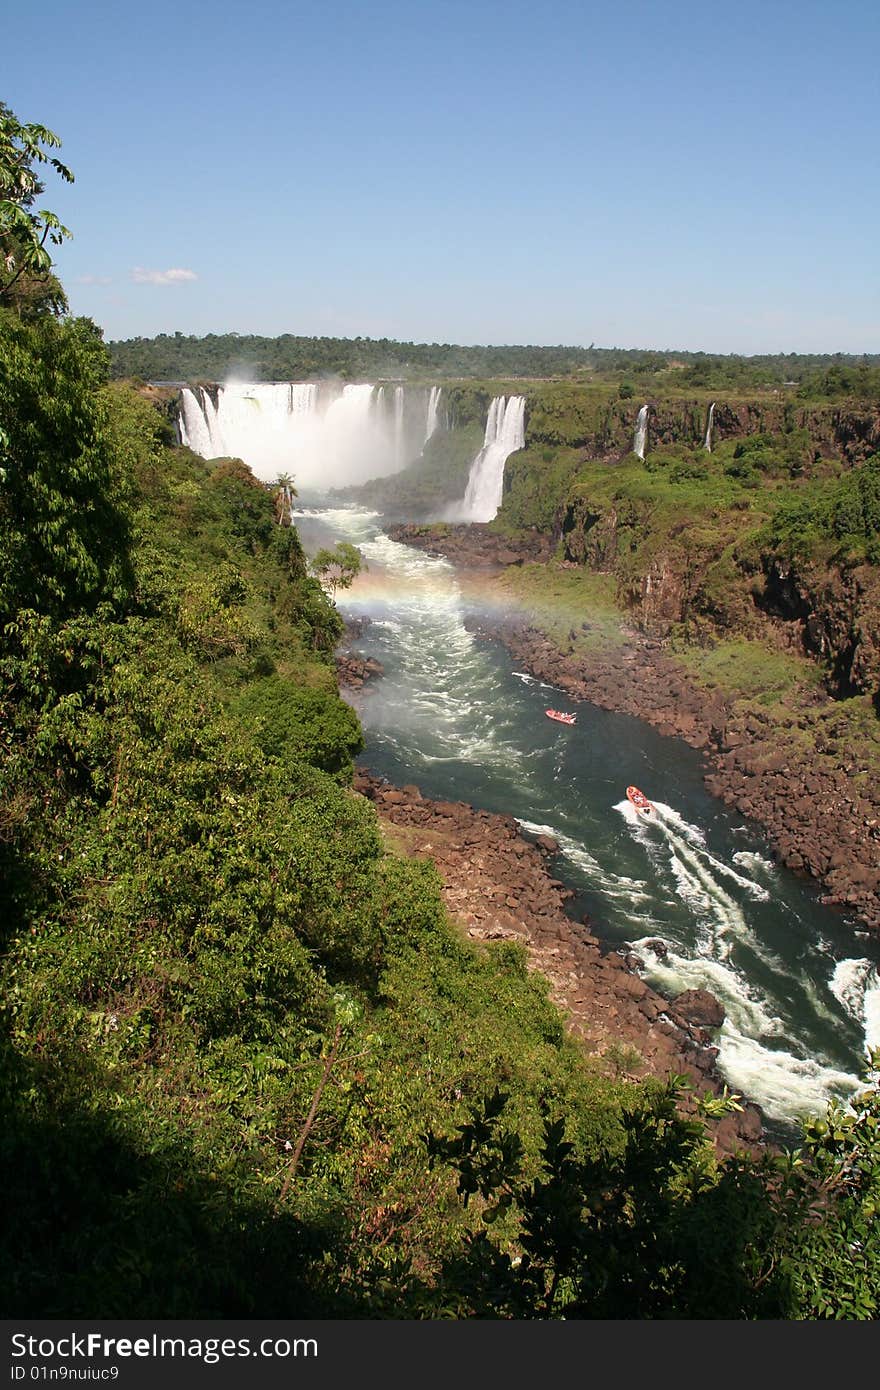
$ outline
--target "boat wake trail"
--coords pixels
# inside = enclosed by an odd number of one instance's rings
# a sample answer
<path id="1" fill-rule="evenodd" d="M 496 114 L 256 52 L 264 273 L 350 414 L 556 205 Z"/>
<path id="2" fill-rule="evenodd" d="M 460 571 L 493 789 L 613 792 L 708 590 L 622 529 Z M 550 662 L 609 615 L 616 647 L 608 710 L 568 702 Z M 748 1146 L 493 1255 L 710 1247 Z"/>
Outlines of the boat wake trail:
<path id="1" fill-rule="evenodd" d="M 553 826 L 520 819 L 518 823 L 529 835 L 548 835 L 557 842 L 564 857 L 611 901 L 622 906 L 626 915 L 634 923 L 644 926 L 650 920 L 645 911 L 657 898 L 647 881 L 616 873 L 606 868 L 579 842 Z"/>
<path id="2" fill-rule="evenodd" d="M 746 899 L 765 901 L 770 897 L 768 889 L 708 851 L 703 831 L 688 822 L 673 808 L 661 802 L 654 802 L 654 814 L 644 816 L 626 799 L 613 807 L 624 818 L 635 839 L 643 845 L 653 862 L 671 873 L 676 893 L 692 910 L 700 932 L 701 953 L 724 961 L 729 957 L 734 939 L 746 940 L 754 950 L 766 958 L 766 953 L 760 950 L 748 925 L 742 903 L 733 895 L 737 888 Z"/>
<path id="3" fill-rule="evenodd" d="M 525 686 L 533 686 L 544 689 L 555 690 L 559 688 L 532 676 L 526 672 L 512 671 L 511 675 L 520 680 Z"/>

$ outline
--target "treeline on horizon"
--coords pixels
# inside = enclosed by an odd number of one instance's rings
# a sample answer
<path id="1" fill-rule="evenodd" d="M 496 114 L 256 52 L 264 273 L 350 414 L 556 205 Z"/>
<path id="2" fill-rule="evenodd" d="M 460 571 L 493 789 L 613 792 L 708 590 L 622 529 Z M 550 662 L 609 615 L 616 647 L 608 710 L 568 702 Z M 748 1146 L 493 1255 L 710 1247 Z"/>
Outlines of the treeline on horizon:
<path id="1" fill-rule="evenodd" d="M 669 386 L 703 389 L 771 389 L 790 385 L 813 397 L 880 394 L 880 355 L 820 354 L 713 355 L 702 352 L 538 345 L 474 345 L 400 342 L 388 339 L 313 337 L 286 334 L 273 338 L 233 333 L 198 337 L 177 332 L 152 338 L 138 337 L 108 343 L 114 377 L 159 382 L 223 381 L 234 376 L 257 381 L 286 381 L 328 376 L 356 379 L 566 378 L 622 380 L 658 388 Z"/>

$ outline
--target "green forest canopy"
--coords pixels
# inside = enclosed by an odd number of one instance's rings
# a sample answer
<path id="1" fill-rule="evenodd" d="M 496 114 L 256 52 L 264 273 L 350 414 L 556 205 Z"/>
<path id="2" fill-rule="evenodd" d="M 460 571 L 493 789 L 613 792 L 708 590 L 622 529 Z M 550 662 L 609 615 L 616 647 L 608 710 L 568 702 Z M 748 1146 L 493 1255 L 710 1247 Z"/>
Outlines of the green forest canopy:
<path id="1" fill-rule="evenodd" d="M 813 354 L 735 355 L 720 356 L 698 352 L 559 346 L 465 346 L 450 344 L 424 344 L 358 337 L 352 339 L 282 335 L 274 338 L 234 333 L 196 337 L 178 333 L 110 342 L 109 347 L 113 376 L 171 383 L 224 380 L 233 375 L 256 381 L 300 380 L 323 375 L 370 379 L 547 378 L 569 377 L 586 380 L 596 377 L 688 387 L 756 389 L 789 385 L 809 388 L 811 394 L 880 394 L 880 355 Z"/>

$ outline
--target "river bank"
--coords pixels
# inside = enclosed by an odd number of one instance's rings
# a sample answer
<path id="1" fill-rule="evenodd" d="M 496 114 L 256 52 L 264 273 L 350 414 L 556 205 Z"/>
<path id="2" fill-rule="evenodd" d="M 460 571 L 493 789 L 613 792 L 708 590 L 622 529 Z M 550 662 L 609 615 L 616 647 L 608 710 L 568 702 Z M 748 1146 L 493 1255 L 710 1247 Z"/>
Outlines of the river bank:
<path id="1" fill-rule="evenodd" d="M 670 1002 L 638 976 L 639 958 L 603 944 L 590 924 L 575 922 L 564 910 L 572 892 L 551 874 L 557 847 L 550 837 L 527 838 L 514 818 L 477 810 L 466 803 L 426 799 L 416 786 L 396 787 L 361 768 L 356 774 L 355 789 L 372 801 L 391 841 L 406 853 L 431 858 L 439 872 L 445 906 L 473 942 L 517 941 L 526 949 L 529 965 L 548 981 L 550 995 L 566 1017 L 571 1034 L 612 1073 L 663 1079 L 674 1073 L 686 1076 L 695 1090 L 682 1107 L 693 1110 L 693 1095 L 722 1093 L 725 1084 L 716 1064 L 713 1028 L 723 1020 L 723 1010 L 707 991 L 686 991 Z M 742 1108 L 710 1123 L 716 1145 L 722 1154 L 744 1147 L 755 1149 L 763 1137 L 762 1115 L 758 1106 L 745 1102 Z"/>
<path id="2" fill-rule="evenodd" d="M 566 647 L 531 620 L 526 602 L 513 603 L 503 581 L 508 568 L 536 559 L 551 565 L 545 554 L 532 555 L 526 542 L 514 554 L 479 526 L 433 528 L 409 526 L 392 528 L 393 538 L 451 559 L 466 580 L 471 572 L 480 577 L 469 626 L 480 635 L 501 641 L 528 674 L 558 687 L 572 698 L 642 719 L 664 734 L 681 738 L 704 755 L 706 788 L 760 827 L 775 857 L 787 867 L 816 881 L 823 891 L 823 902 L 844 910 L 859 926 L 880 933 L 880 794 L 851 737 L 851 730 L 839 704 L 813 688 L 799 703 L 784 705 L 741 700 L 719 688 L 708 690 L 664 645 L 620 624 L 617 640 L 586 647 L 576 644 L 581 615 L 572 614 Z"/>

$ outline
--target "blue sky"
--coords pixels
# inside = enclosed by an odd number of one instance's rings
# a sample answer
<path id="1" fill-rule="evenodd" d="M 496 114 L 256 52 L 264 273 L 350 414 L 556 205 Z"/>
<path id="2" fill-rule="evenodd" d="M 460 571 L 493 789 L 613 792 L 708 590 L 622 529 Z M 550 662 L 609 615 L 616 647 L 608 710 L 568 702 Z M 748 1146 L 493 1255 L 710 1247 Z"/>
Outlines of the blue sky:
<path id="1" fill-rule="evenodd" d="M 357 335 L 468 343 L 555 343 L 736 352 L 880 351 L 878 255 L 880 115 L 880 7 L 875 0 L 739 0 L 735 3 L 453 0 L 298 3 L 45 0 L 20 27 L 15 65 L 5 73 L 0 94 L 22 120 L 43 122 L 58 133 L 77 183 L 71 188 L 51 179 L 42 199 L 75 233 L 57 260 L 74 312 L 91 315 L 112 338 L 164 332 Z"/>

